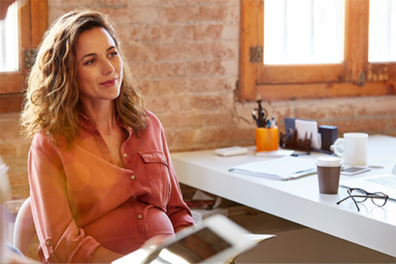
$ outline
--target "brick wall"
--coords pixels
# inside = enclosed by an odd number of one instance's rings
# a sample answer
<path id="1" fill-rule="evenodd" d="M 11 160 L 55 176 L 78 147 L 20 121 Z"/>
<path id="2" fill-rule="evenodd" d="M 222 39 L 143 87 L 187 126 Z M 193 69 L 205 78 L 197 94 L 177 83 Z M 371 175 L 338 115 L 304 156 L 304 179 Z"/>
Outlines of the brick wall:
<path id="1" fill-rule="evenodd" d="M 237 145 L 254 145 L 255 126 L 251 116 L 252 109 L 256 107 L 255 103 L 239 103 L 234 95 L 238 75 L 240 0 L 72 0 L 50 0 L 49 5 L 49 19 L 50 23 L 64 13 L 79 7 L 98 10 L 109 14 L 116 24 L 128 62 L 134 67 L 141 88 L 146 100 L 146 107 L 157 115 L 163 123 L 171 151 L 195 150 Z M 339 136 L 348 131 L 361 131 L 373 134 L 383 134 L 396 136 L 396 96 L 386 96 L 382 97 L 367 97 L 343 99 L 327 99 L 304 101 L 263 102 L 270 114 L 275 116 L 282 132 L 284 117 L 314 118 L 320 124 L 335 125 L 339 127 Z M 29 195 L 26 167 L 29 142 L 19 136 L 17 123 L 18 113 L 0 114 L 0 152 L 6 163 L 11 166 L 9 174 L 14 195 Z"/>

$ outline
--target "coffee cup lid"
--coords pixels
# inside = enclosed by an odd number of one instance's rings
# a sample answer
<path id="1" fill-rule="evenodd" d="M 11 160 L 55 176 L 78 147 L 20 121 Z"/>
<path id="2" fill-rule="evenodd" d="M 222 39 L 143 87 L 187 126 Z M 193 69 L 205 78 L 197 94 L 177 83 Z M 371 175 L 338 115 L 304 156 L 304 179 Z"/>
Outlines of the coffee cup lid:
<path id="1" fill-rule="evenodd" d="M 341 163 L 341 158 L 334 156 L 321 156 L 317 158 L 316 164 L 319 166 L 332 167 L 341 166 L 342 162 Z"/>

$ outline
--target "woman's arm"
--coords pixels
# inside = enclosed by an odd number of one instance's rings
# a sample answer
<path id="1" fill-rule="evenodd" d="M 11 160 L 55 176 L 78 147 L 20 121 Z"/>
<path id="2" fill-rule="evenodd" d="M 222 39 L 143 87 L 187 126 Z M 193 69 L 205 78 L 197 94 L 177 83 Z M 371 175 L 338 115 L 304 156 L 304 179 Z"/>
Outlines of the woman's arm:
<path id="1" fill-rule="evenodd" d="M 29 153 L 29 157 L 28 166 L 32 212 L 37 232 L 40 242 L 40 247 L 39 256 L 41 261 L 53 263 L 63 263 L 74 262 L 85 263 L 90 262 L 94 252 L 100 245 L 94 238 L 85 235 L 85 231 L 78 227 L 73 217 L 69 204 L 67 192 L 67 181 L 63 171 L 63 165 L 60 158 L 57 147 L 50 142 L 48 138 L 43 135 L 36 136 L 32 142 L 32 146 Z"/>
<path id="2" fill-rule="evenodd" d="M 123 255 L 109 250 L 101 246 L 99 246 L 95 251 L 92 257 L 91 263 L 110 263 L 115 260 L 120 258 L 124 256 Z"/>
<path id="3" fill-rule="evenodd" d="M 194 222 L 191 215 L 191 211 L 183 200 L 182 194 L 180 188 L 170 155 L 162 125 L 160 125 L 160 129 L 163 151 L 166 157 L 168 165 L 168 169 L 170 177 L 171 185 L 171 194 L 167 206 L 167 214 L 172 223 L 173 226 L 176 232 L 184 228 L 189 226 L 194 225 Z"/>

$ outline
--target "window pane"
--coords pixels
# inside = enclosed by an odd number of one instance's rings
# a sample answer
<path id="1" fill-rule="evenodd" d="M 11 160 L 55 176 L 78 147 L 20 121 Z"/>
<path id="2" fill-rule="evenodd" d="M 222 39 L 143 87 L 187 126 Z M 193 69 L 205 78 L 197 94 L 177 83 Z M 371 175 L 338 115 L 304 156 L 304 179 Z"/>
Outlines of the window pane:
<path id="1" fill-rule="evenodd" d="M 338 63 L 342 62 L 344 58 L 343 54 L 344 50 L 344 0 L 265 0 L 264 5 L 264 64 L 311 64 Z"/>
<path id="2" fill-rule="evenodd" d="M 13 71 L 18 71 L 18 31 L 17 2 L 9 7 L 6 19 L 0 21 L 0 72 Z"/>
<path id="3" fill-rule="evenodd" d="M 383 62 L 396 61 L 396 0 L 370 0 L 369 38 L 369 62 Z"/>

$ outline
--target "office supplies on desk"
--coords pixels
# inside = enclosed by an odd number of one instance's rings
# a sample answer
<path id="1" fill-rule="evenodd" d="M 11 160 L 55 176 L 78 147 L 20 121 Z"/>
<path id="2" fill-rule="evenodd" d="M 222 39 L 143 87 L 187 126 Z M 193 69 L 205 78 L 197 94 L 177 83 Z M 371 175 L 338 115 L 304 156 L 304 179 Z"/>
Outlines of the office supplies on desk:
<path id="1" fill-rule="evenodd" d="M 318 149 L 322 148 L 320 144 L 319 146 L 318 131 L 317 122 L 312 120 L 308 120 L 296 119 L 295 122 L 295 128 L 297 131 L 299 140 L 304 140 L 302 139 L 309 138 L 311 141 L 311 148 Z"/>
<path id="2" fill-rule="evenodd" d="M 248 163 L 233 167 L 229 169 L 230 172 L 234 172 L 251 175 L 271 178 L 279 180 L 289 180 L 294 179 L 316 173 L 316 167 L 315 160 L 311 159 L 291 157 L 283 157 L 281 158 L 254 162 Z"/>
<path id="3" fill-rule="evenodd" d="M 330 150 L 330 146 L 334 143 L 338 136 L 338 128 L 337 126 L 321 125 L 320 125 L 318 129 L 319 133 L 321 134 L 322 148 L 324 150 Z"/>
<path id="4" fill-rule="evenodd" d="M 247 154 L 248 150 L 249 149 L 237 146 L 233 146 L 235 147 L 231 147 L 221 148 L 215 149 L 215 154 L 226 157 L 230 156 L 241 155 Z"/>
<path id="5" fill-rule="evenodd" d="M 256 156 L 259 157 L 272 157 L 276 158 L 280 157 L 291 156 L 294 152 L 293 150 L 279 149 L 278 150 L 270 151 L 260 151 L 256 152 Z"/>
<path id="6" fill-rule="evenodd" d="M 340 158 L 335 156 L 319 156 L 316 161 L 317 167 L 317 171 L 319 188 L 319 192 L 323 194 L 338 194 L 340 174 L 342 163 Z"/>
<path id="7" fill-rule="evenodd" d="M 278 150 L 279 146 L 278 127 L 274 126 L 276 127 L 266 128 L 256 128 L 256 150 L 259 151 L 269 151 Z"/>
<path id="8" fill-rule="evenodd" d="M 337 156 L 342 157 L 345 165 L 354 166 L 367 166 L 367 159 L 368 133 L 344 133 L 342 138 L 338 138 L 331 147 L 331 148 Z"/>
<path id="9" fill-rule="evenodd" d="M 256 119 L 253 114 L 253 118 L 257 121 L 258 125 L 258 128 L 263 128 L 267 127 L 267 123 L 269 122 L 268 117 L 268 113 L 266 109 L 262 107 L 261 103 L 262 101 L 261 95 L 259 93 L 256 97 L 256 101 L 258 104 L 258 108 L 256 108 L 253 110 L 257 112 Z"/>
<path id="10" fill-rule="evenodd" d="M 341 200 L 336 203 L 338 205 L 342 202 L 350 198 L 353 200 L 359 212 L 360 210 L 358 203 L 364 202 L 368 200 L 371 200 L 376 206 L 381 207 L 385 206 L 389 198 L 389 196 L 381 192 L 379 192 L 371 193 L 359 188 L 348 188 L 347 193 L 350 195 L 345 198 Z"/>
<path id="11" fill-rule="evenodd" d="M 357 178 L 345 180 L 342 180 L 340 183 L 341 186 L 349 188 L 360 188 L 366 190 L 370 192 L 380 192 L 384 193 L 388 195 L 391 200 L 396 200 L 396 164 L 391 173 L 375 175 L 373 176 L 369 176 L 361 178 Z"/>
<path id="12" fill-rule="evenodd" d="M 341 174 L 345 175 L 350 176 L 356 175 L 365 172 L 370 171 L 371 169 L 367 167 L 349 167 L 347 168 L 342 168 L 341 170 Z"/>
<path id="13" fill-rule="evenodd" d="M 295 118 L 293 118 L 285 117 L 284 120 L 285 127 L 285 131 L 286 139 L 292 139 L 295 133 Z"/>

